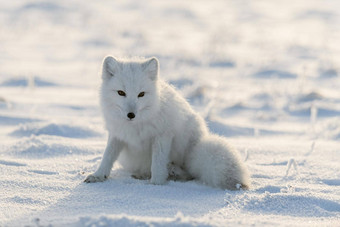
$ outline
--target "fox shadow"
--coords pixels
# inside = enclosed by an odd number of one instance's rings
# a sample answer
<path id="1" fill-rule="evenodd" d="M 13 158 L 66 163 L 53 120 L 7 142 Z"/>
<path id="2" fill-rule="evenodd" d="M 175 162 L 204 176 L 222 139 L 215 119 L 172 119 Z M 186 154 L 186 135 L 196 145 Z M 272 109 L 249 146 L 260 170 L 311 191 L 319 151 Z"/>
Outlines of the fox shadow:
<path id="1" fill-rule="evenodd" d="M 186 216 L 191 216 L 198 217 L 213 211 L 220 209 L 226 205 L 224 199 L 226 193 L 224 190 L 208 187 L 200 184 L 194 181 L 184 182 L 178 182 L 170 181 L 164 185 L 151 185 L 148 180 L 139 180 L 128 177 L 119 177 L 112 176 L 106 182 L 92 183 L 81 183 L 73 189 L 70 194 L 31 218 L 38 218 L 53 223 L 57 222 L 61 220 L 65 221 L 65 213 L 67 213 L 67 217 L 78 218 L 90 216 L 93 217 L 104 214 L 115 215 L 123 215 L 157 217 L 173 217 L 179 212 Z"/>

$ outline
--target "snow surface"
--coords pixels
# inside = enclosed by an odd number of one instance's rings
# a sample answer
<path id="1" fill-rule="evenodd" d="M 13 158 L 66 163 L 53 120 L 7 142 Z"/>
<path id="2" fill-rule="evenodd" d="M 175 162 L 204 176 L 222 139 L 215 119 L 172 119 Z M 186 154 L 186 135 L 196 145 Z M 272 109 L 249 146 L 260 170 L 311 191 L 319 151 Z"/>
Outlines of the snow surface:
<path id="1" fill-rule="evenodd" d="M 17 0 L 0 2 L 0 193 L 0 226 L 238 226 L 242 225 L 267 226 L 340 226 L 340 44 L 340 2 L 336 0 L 262 1 L 242 0 L 150 1 L 111 1 L 107 0 L 97 1 L 45 1 Z M 148 181 L 135 180 L 116 164 L 107 182 L 92 184 L 81 183 L 87 175 L 93 172 L 99 164 L 106 142 L 107 133 L 104 129 L 98 101 L 99 72 L 102 59 L 109 54 L 120 56 L 157 56 L 161 65 L 161 76 L 175 86 L 205 118 L 212 132 L 227 136 L 230 142 L 239 149 L 250 170 L 252 178 L 252 189 L 248 191 L 225 191 L 205 186 L 197 182 L 171 182 L 161 186 L 150 185 Z"/>

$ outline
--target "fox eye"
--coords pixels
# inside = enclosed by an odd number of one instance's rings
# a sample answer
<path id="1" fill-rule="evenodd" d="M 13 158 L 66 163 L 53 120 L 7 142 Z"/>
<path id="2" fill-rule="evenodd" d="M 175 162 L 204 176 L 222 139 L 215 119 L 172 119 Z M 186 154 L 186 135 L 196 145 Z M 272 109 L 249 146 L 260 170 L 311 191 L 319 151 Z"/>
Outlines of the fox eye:
<path id="1" fill-rule="evenodd" d="M 118 90 L 117 93 L 121 96 L 126 96 L 126 93 L 124 91 L 120 90 Z"/>
<path id="2" fill-rule="evenodd" d="M 138 97 L 143 97 L 145 94 L 145 92 L 142 92 L 138 94 Z"/>

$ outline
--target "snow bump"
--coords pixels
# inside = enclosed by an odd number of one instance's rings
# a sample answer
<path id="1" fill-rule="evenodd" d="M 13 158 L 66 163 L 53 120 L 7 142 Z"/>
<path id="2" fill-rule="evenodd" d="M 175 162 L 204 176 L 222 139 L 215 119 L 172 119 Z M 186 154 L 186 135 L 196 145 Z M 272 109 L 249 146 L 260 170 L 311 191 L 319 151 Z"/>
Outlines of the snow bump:
<path id="1" fill-rule="evenodd" d="M 19 126 L 19 128 L 12 132 L 11 135 L 19 137 L 23 136 L 40 135 L 45 135 L 56 136 L 74 138 L 82 138 L 95 137 L 100 135 L 100 134 L 91 129 L 78 126 L 73 126 L 61 124 L 51 123 L 50 123 L 42 125 L 40 124 L 27 124 Z"/>
<path id="2" fill-rule="evenodd" d="M 329 217 L 336 216 L 340 215 L 340 204 L 330 199 L 323 198 L 317 197 L 311 193 L 309 194 L 296 193 L 293 191 L 286 193 L 282 189 L 279 193 L 275 188 L 274 192 L 271 187 L 270 190 L 272 192 L 265 191 L 263 194 L 261 189 L 259 193 L 245 193 L 241 195 L 237 195 L 236 197 L 230 197 L 230 206 L 235 206 L 240 209 L 250 212 L 258 214 L 262 214 L 283 215 L 297 217 Z"/>
<path id="3" fill-rule="evenodd" d="M 43 159 L 47 158 L 63 156 L 77 154 L 87 154 L 92 153 L 88 149 L 80 148 L 79 146 L 67 145 L 58 143 L 50 142 L 44 139 L 45 138 L 41 138 L 34 136 L 30 137 L 22 140 L 17 143 L 9 148 L 7 152 L 17 157 L 24 158 L 34 158 Z"/>

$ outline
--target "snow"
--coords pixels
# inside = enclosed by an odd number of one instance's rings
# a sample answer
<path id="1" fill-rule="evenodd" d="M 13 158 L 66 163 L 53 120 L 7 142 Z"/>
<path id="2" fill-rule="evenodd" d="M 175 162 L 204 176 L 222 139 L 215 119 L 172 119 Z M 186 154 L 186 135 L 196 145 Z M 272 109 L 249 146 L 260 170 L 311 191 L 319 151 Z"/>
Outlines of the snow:
<path id="1" fill-rule="evenodd" d="M 0 174 L 0 226 L 250 226 L 340 226 L 340 67 L 340 2 L 335 0 L 304 0 L 291 2 L 266 0 L 260 1 L 234 1 L 230 0 L 196 1 L 107 1 L 46 1 L 19 0 L 0 3 Z M 195 181 L 183 182 L 170 182 L 159 187 L 146 181 L 134 179 L 116 163 L 109 179 L 104 183 L 86 184 L 81 181 L 98 166 L 105 148 L 107 133 L 104 128 L 98 99 L 101 61 L 108 54 L 119 56 L 155 56 L 160 60 L 162 77 L 174 86 L 206 120 L 211 131 L 224 136 L 239 150 L 251 173 L 253 187 L 248 191 L 226 191 L 206 186 Z"/>

